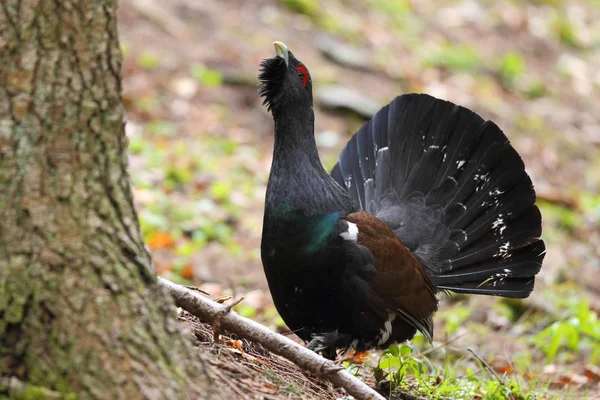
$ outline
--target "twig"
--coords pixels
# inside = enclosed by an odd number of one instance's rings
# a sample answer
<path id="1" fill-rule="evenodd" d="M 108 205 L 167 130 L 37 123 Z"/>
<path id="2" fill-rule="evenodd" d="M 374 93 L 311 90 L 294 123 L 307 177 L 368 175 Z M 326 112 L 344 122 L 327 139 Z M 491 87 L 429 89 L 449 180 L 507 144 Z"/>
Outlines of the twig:
<path id="1" fill-rule="evenodd" d="M 231 312 L 232 308 L 243 301 L 243 297 L 233 303 L 220 310 L 209 323 L 212 325 L 214 333 L 214 339 L 216 342 L 220 342 L 220 337 L 223 330 L 222 325 L 222 319 Z M 221 302 L 217 302 L 218 304 L 222 304 Z"/>
<path id="2" fill-rule="evenodd" d="M 195 315 L 205 321 L 210 322 L 220 315 L 219 321 L 222 328 L 260 344 L 267 349 L 293 362 L 300 367 L 322 378 L 331 382 L 336 386 L 344 388 L 347 392 L 359 400 L 384 400 L 384 398 L 373 389 L 349 373 L 345 369 L 339 370 L 335 363 L 322 357 L 308 349 L 252 320 L 240 316 L 234 312 L 223 313 L 228 308 L 181 286 L 159 277 L 157 282 L 167 290 L 175 300 L 176 305 Z"/>
<path id="3" fill-rule="evenodd" d="M 549 185 L 536 185 L 535 190 L 537 199 L 545 201 L 552 203 L 575 210 L 579 210 L 580 206 L 578 199 L 563 192 L 560 188 Z"/>
<path id="4" fill-rule="evenodd" d="M 491 366 L 477 354 L 471 349 L 467 349 L 471 354 L 485 366 L 487 370 L 491 372 L 502 386 L 505 386 L 504 382 Z"/>
<path id="5" fill-rule="evenodd" d="M 208 296 L 210 294 L 202 290 L 197 287 L 193 286 L 189 286 L 185 285 L 183 286 L 190 290 L 197 291 L 203 294 Z"/>
<path id="6" fill-rule="evenodd" d="M 454 337 L 449 340 L 442 342 L 438 345 L 434 347 L 434 346 L 431 347 L 423 351 L 416 354 L 415 353 L 415 357 L 421 357 L 444 347 L 448 346 L 459 339 L 469 333 L 465 332 Z"/>
<path id="7" fill-rule="evenodd" d="M 184 23 L 166 9 L 160 1 L 148 0 L 135 0 L 131 3 L 136 10 L 166 32 L 176 38 L 182 40 L 190 37 L 191 36 L 190 32 L 185 23 Z"/>

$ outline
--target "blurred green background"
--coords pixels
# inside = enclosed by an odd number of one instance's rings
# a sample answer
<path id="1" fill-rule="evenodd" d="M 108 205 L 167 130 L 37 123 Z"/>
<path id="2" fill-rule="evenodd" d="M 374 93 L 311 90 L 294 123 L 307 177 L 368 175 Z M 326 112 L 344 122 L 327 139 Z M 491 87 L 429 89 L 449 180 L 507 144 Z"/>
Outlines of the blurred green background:
<path id="1" fill-rule="evenodd" d="M 371 114 L 399 94 L 421 91 L 462 105 L 499 124 L 523 158 L 538 194 L 548 252 L 532 298 L 522 301 L 456 296 L 443 298 L 441 311 L 435 316 L 436 338 L 433 347 L 416 337 L 413 350 L 395 347 L 381 361 L 376 353 L 358 367 L 365 376 L 376 377 L 377 365 L 392 385 L 417 388 L 424 396 L 454 398 L 592 398 L 600 396 L 600 167 L 600 3 L 596 0 L 481 1 L 309 0 L 240 1 L 236 0 L 121 0 L 119 32 L 124 56 L 123 72 L 124 98 L 128 115 L 127 132 L 130 143 L 130 171 L 142 229 L 158 273 L 176 281 L 197 285 L 215 297 L 222 295 L 245 296 L 237 311 L 282 332 L 286 330 L 272 305 L 261 267 L 259 250 L 264 196 L 272 152 L 272 121 L 256 93 L 258 66 L 263 58 L 274 56 L 273 40 L 283 41 L 311 72 L 315 94 L 316 136 L 324 164 L 330 169 L 346 141 Z"/>

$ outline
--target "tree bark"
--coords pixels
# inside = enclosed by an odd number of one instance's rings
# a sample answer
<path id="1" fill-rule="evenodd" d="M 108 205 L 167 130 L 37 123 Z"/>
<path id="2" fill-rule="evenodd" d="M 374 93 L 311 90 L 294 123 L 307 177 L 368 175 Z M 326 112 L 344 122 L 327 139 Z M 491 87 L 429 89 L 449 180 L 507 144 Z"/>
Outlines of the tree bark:
<path id="1" fill-rule="evenodd" d="M 124 132 L 124 112 L 121 100 L 121 59 L 116 26 L 116 0 L 0 0 L 0 216 L 0 377 L 17 380 L 28 385 L 62 393 L 76 393 L 79 398 L 211 398 L 199 356 L 185 337 L 180 335 L 169 298 L 159 290 L 149 257 L 141 238 L 127 173 L 127 142 Z"/>

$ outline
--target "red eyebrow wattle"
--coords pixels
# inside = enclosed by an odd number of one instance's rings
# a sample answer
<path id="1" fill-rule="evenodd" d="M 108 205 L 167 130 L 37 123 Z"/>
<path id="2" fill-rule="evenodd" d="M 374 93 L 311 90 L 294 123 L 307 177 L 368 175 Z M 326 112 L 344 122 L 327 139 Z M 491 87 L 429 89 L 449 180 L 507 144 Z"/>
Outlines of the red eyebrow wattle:
<path id="1" fill-rule="evenodd" d="M 308 73 L 307 68 L 302 65 L 300 65 L 296 67 L 297 71 L 301 72 L 303 75 L 303 86 L 307 87 L 306 86 L 308 81 Z"/>

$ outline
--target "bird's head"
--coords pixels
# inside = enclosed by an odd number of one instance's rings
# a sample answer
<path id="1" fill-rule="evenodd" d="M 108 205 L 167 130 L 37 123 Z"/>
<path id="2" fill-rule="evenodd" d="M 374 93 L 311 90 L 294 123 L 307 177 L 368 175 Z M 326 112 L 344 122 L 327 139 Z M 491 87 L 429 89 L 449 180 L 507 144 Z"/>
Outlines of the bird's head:
<path id="1" fill-rule="evenodd" d="M 303 107 L 301 106 L 312 107 L 313 102 L 312 93 L 312 83 L 309 71 L 304 64 L 295 57 L 288 49 L 286 45 L 281 42 L 275 41 L 274 45 L 276 53 L 275 57 L 263 60 L 259 76 L 260 84 L 259 95 L 265 98 L 263 103 L 275 116 L 284 106 Z"/>

